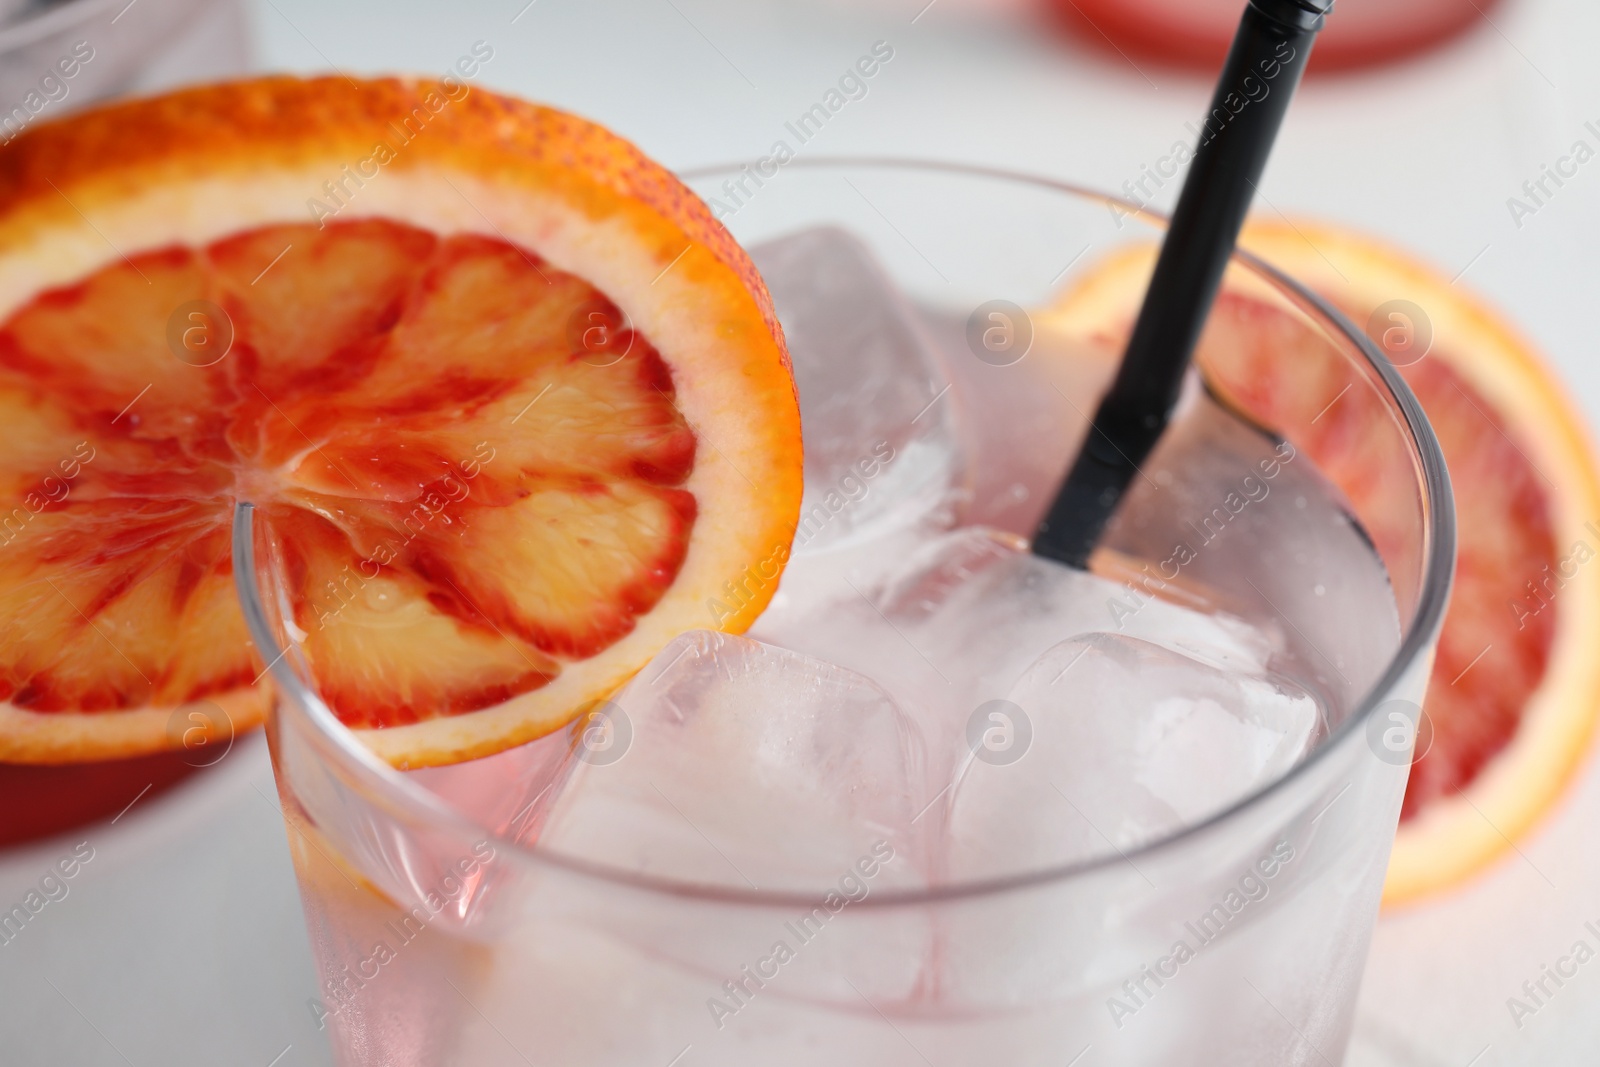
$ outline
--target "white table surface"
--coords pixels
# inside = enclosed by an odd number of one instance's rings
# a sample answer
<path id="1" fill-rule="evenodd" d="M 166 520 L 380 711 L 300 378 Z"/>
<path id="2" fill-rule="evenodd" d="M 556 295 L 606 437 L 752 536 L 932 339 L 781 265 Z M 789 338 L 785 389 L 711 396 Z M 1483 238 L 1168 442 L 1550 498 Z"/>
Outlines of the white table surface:
<path id="1" fill-rule="evenodd" d="M 260 69 L 442 72 L 481 39 L 495 50 L 477 82 L 577 111 L 610 126 L 671 167 L 756 157 L 878 39 L 894 47 L 894 59 L 805 150 L 909 155 L 977 161 L 1115 188 L 1165 152 L 1207 101 L 1206 79 L 1067 45 L 1017 12 L 978 16 L 972 0 L 940 0 L 913 22 L 927 0 L 608 0 L 473 0 L 330 4 L 323 0 L 258 0 L 245 6 Z M 15 899 L 78 840 L 97 851 L 63 898 L 0 950 L 0 1061 L 8 1065 L 308 1067 L 332 1061 L 305 1003 L 316 987 L 263 744 L 242 744 L 214 774 L 171 795 L 139 804 L 119 821 L 0 859 L 0 902 Z M 1505 200 L 1600 120 L 1600 6 L 1584 0 L 1513 0 L 1457 44 L 1411 64 L 1372 74 L 1310 82 L 1301 89 L 1262 186 L 1260 210 L 1319 216 L 1370 229 L 1418 252 L 1504 308 L 1552 359 L 1591 418 L 1600 413 L 1600 377 L 1586 325 L 1600 271 L 1600 166 L 1586 167 L 1519 230 Z M 1592 768 L 1555 816 L 1486 876 L 1449 897 L 1380 921 L 1348 1063 L 1357 1067 L 1490 1067 L 1509 1064 L 1592 1065 L 1600 1058 L 1600 962 L 1591 962 L 1518 1029 L 1505 1001 L 1581 937 L 1600 947 L 1584 922 L 1600 919 L 1600 852 L 1587 828 L 1600 821 L 1600 777 Z M 217 64 L 217 46 L 201 41 L 165 67 L 162 80 Z"/>

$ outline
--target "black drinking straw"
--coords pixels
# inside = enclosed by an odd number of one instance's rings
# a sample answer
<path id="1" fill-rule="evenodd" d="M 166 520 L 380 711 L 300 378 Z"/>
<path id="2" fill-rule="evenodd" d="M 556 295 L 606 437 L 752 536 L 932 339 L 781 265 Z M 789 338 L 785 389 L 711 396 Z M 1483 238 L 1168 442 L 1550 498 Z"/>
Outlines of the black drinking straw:
<path id="1" fill-rule="evenodd" d="M 1325 15 L 1333 8 L 1333 0 L 1249 0 L 1225 63 L 1151 281 L 1114 382 L 1098 408 L 1084 446 L 1035 534 L 1032 552 L 1082 570 L 1122 496 L 1166 428 L 1192 352 L 1212 304 L 1268 156 Z"/>

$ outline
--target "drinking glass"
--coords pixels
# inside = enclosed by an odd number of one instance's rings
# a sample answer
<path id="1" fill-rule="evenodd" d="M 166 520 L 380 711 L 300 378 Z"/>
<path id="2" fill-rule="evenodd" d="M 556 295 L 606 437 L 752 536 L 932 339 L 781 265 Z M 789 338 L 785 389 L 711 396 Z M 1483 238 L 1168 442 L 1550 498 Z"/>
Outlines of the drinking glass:
<path id="1" fill-rule="evenodd" d="M 1290 771 L 1208 818 L 1138 846 L 1059 865 L 872 890 L 835 909 L 840 878 L 780 890 L 688 880 L 595 862 L 539 843 L 540 820 L 574 753 L 593 753 L 591 732 L 576 728 L 457 767 L 401 772 L 378 760 L 334 719 L 294 642 L 271 534 L 244 503 L 235 521 L 235 569 L 246 617 L 277 694 L 267 733 L 322 991 L 308 1007 L 328 1029 L 340 1065 L 849 1065 L 1330 1064 L 1342 1059 L 1453 569 L 1454 519 L 1443 457 L 1399 371 L 1333 307 L 1266 264 L 1238 255 L 1223 289 L 1273 311 L 1294 343 L 1254 353 L 1261 380 L 1293 380 L 1313 349 L 1341 390 L 1285 409 L 1280 425 L 1259 425 L 1232 410 L 1216 337 L 1203 341 L 1189 395 L 1108 532 L 1106 546 L 1126 575 L 1161 566 L 1180 540 L 1196 546 L 1181 576 L 1283 645 L 1274 667 L 1317 695 L 1324 716 L 1317 746 Z M 745 247 L 816 226 L 844 229 L 866 245 L 914 308 L 948 372 L 961 455 L 953 518 L 1028 534 L 1078 443 L 1115 349 L 1115 337 L 1069 338 L 1049 306 L 1107 260 L 1159 242 L 1162 220 L 1123 201 L 1056 181 L 970 166 L 806 157 L 697 171 L 685 176 Z M 1360 448 L 1383 491 L 1345 496 L 1310 460 L 1311 445 L 1337 403 L 1369 411 Z M 1227 517 L 1218 510 L 1249 477 L 1273 486 Z M 808 420 L 808 447 L 827 448 Z M 794 958 L 772 963 L 779 941 Z"/>
<path id="2" fill-rule="evenodd" d="M 46 4 L 24 0 L 0 0 L 0 111 L 0 141 L 8 141 L 28 127 L 123 92 L 146 92 L 237 75 L 251 62 L 247 18 L 238 0 L 56 0 Z"/>

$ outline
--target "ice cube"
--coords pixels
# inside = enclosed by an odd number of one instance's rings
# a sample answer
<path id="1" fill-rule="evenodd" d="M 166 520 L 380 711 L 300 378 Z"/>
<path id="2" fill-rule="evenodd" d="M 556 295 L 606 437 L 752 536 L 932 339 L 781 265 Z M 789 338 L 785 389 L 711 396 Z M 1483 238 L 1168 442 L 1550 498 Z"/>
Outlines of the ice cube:
<path id="1" fill-rule="evenodd" d="M 799 394 L 806 444 L 804 501 L 794 547 L 796 555 L 946 516 L 954 505 L 964 463 L 948 379 L 910 303 L 898 293 L 863 244 L 843 230 L 827 227 L 808 230 L 756 246 L 750 251 L 767 284 L 786 335 Z"/>
<path id="2" fill-rule="evenodd" d="M 1047 315 L 1035 316 L 1025 325 L 1030 339 L 1025 356 L 1014 362 L 985 360 L 973 346 L 970 314 L 942 309 L 923 309 L 923 321 L 956 385 L 951 395 L 957 402 L 971 498 L 961 509 L 960 522 L 994 527 L 1031 537 L 1078 451 L 1087 432 L 1089 420 L 1117 367 L 1116 349 L 1064 333 Z M 989 311 L 990 320 L 1007 311 Z M 981 307 L 971 315 L 985 314 Z"/>
<path id="3" fill-rule="evenodd" d="M 1054 646 L 1081 634 L 1105 631 L 1143 637 L 1189 653 L 1222 669 L 1261 670 L 1275 650 L 1273 632 L 1241 622 L 1197 600 L 1195 611 L 1125 584 L 1034 557 L 1018 537 L 981 527 L 965 527 L 908 544 L 898 567 L 875 576 L 857 572 L 830 594 L 832 599 L 813 598 L 764 617 L 758 628 L 764 639 L 867 675 L 894 693 L 928 740 L 931 773 L 940 786 L 950 781 L 966 751 L 964 739 L 969 717 L 986 701 L 1004 697 L 1030 665 Z"/>
<path id="4" fill-rule="evenodd" d="M 550 811 L 540 844 L 606 866 L 700 884 L 806 892 L 833 884 L 852 871 L 870 879 L 871 886 L 919 884 L 911 839 L 921 764 L 920 740 L 890 694 L 861 675 L 746 638 L 695 630 L 674 640 L 618 695 L 596 722 L 598 742 L 576 767 Z"/>
<path id="5" fill-rule="evenodd" d="M 989 713 L 996 729 L 1007 730 L 1013 746 L 993 752 L 979 743 L 953 791 L 948 826 L 950 876 L 985 877 L 1067 863 L 1114 851 L 1125 851 L 1184 826 L 1197 824 L 1288 770 L 1306 752 L 1319 723 L 1317 700 L 1288 680 L 1254 669 L 1230 669 L 1139 638 L 1101 631 L 1064 641 L 1040 655 Z"/>

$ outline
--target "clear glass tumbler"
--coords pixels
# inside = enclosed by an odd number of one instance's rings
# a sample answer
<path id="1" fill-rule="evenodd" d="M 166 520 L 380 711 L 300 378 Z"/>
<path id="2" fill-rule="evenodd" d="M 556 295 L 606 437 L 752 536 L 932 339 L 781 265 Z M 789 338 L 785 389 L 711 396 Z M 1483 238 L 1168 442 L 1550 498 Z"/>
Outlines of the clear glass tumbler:
<path id="1" fill-rule="evenodd" d="M 379 761 L 341 727 L 310 683 L 275 575 L 272 537 L 241 504 L 235 530 L 236 572 L 247 618 L 278 693 L 268 737 L 320 976 L 321 996 L 307 1006 L 328 1029 L 340 1065 L 406 1065 L 889 1065 L 1332 1064 L 1342 1059 L 1452 572 L 1455 522 L 1441 452 L 1399 372 L 1338 312 L 1265 264 L 1239 256 L 1201 346 L 1193 388 L 1107 536 L 1131 599 L 1163 593 L 1178 543 L 1189 547 L 1180 580 L 1205 586 L 1237 615 L 1283 638 L 1279 668 L 1317 695 L 1325 715 L 1317 747 L 1291 771 L 1213 817 L 1149 843 L 1064 866 L 845 895 L 836 880 L 780 891 L 682 881 L 593 863 L 538 844 L 541 797 L 558 790 L 563 765 L 591 739 L 575 728 L 499 755 L 453 767 L 402 773 Z M 804 157 L 696 172 L 686 177 L 745 247 L 807 227 L 842 227 L 870 248 L 941 350 L 964 457 L 952 519 L 1029 533 L 1078 441 L 1140 291 L 1075 290 L 1107 307 L 1102 325 L 1073 337 L 1051 305 L 1111 257 L 1149 258 L 1161 221 L 1120 201 L 1053 181 L 970 167 Z M 1359 432 L 1363 486 L 1316 468 L 1336 417 Z M 1311 362 L 1320 391 L 1262 413 L 1244 402 L 1265 383 L 1304 378 Z M 1277 332 L 1252 344 L 1222 321 L 1240 299 L 1272 311 Z M 808 556 L 800 551 L 785 582 L 804 582 Z"/>

